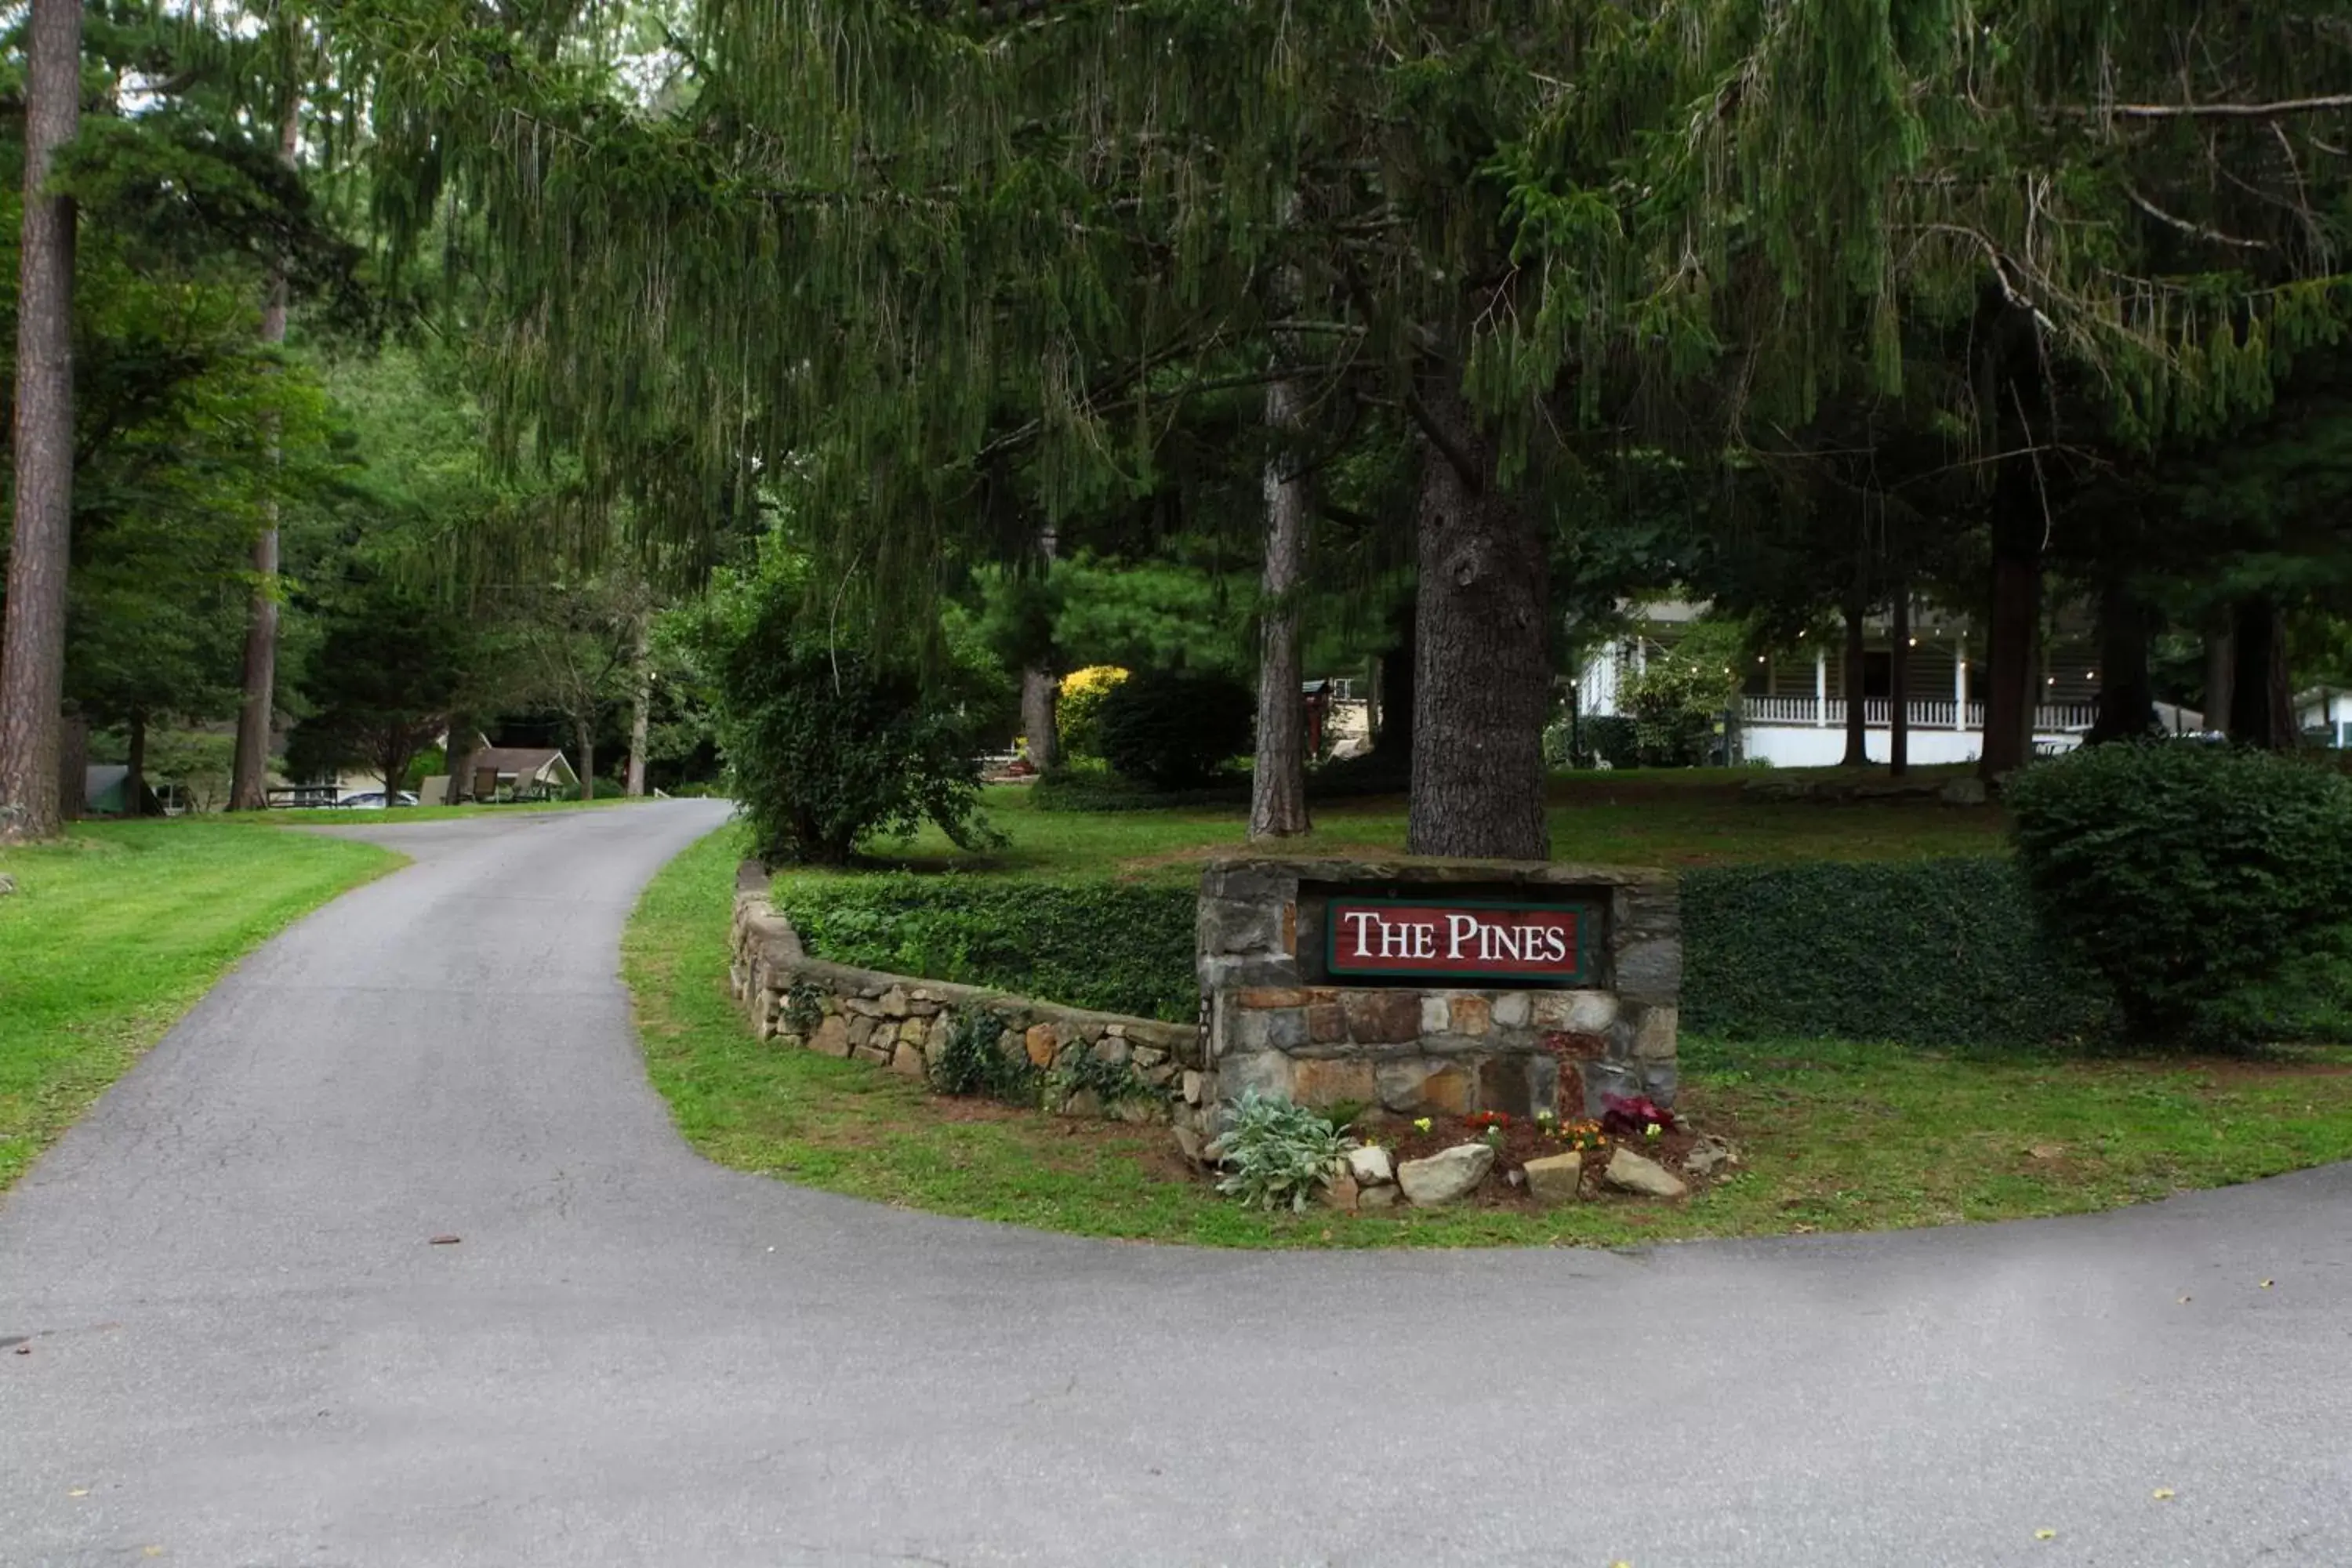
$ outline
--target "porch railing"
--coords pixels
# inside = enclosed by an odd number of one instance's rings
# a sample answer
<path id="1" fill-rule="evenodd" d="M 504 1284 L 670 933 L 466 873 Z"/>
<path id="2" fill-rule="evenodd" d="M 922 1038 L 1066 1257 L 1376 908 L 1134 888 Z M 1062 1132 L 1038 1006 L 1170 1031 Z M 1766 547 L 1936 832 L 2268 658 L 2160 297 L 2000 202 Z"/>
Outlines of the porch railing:
<path id="1" fill-rule="evenodd" d="M 1744 696 L 1740 713 L 1744 721 L 1750 724 L 1842 727 L 1846 721 L 1846 702 L 1841 699 L 1820 700 L 1810 696 Z M 1907 723 L 1912 729 L 1982 730 L 1985 705 L 1976 701 L 1962 703 L 1948 700 L 1912 700 L 1906 703 Z M 2035 710 L 2033 725 L 2036 733 L 2059 733 L 2088 727 L 2096 720 L 2095 703 L 2040 704 Z M 1865 698 L 1863 719 L 1867 728 L 1885 729 L 1891 725 L 1891 701 L 1885 698 Z"/>

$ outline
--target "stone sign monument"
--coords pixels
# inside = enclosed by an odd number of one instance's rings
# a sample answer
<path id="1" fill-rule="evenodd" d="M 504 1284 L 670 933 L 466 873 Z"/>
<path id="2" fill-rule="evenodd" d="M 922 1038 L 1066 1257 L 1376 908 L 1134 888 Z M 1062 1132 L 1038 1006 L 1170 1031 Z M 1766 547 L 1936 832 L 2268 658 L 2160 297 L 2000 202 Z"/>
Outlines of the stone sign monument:
<path id="1" fill-rule="evenodd" d="M 1351 1100 L 1404 1114 L 1555 1110 L 1563 1117 L 1599 1116 L 1608 1096 L 1643 1095 L 1669 1106 L 1675 1094 L 1680 940 L 1674 881 L 1660 871 L 1510 862 L 1230 859 L 1205 868 L 1198 903 L 1197 955 L 1206 1038 L 1205 1104 L 1254 1089 L 1323 1108 Z"/>

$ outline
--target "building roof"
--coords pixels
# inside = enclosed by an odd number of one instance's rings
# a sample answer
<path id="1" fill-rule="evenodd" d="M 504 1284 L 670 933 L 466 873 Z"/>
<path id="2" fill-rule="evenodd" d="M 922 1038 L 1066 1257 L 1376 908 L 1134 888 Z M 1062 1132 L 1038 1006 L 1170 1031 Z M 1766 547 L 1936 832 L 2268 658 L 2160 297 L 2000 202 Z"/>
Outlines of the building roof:
<path id="1" fill-rule="evenodd" d="M 537 778 L 552 766 L 557 776 L 576 783 L 576 774 L 560 749 L 545 748 L 482 747 L 471 752 L 465 763 L 470 773 L 488 768 L 501 775 L 512 775 L 518 778 Z"/>

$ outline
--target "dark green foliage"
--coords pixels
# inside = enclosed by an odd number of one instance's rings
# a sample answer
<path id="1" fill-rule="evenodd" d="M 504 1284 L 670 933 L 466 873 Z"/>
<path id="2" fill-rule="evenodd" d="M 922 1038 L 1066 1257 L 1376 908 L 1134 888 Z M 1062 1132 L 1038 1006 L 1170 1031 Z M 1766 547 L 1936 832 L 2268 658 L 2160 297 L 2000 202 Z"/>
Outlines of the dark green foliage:
<path id="1" fill-rule="evenodd" d="M 1169 791 L 1197 787 L 1250 745 L 1254 699 L 1246 689 L 1227 677 L 1180 671 L 1148 671 L 1133 674 L 1104 698 L 1097 720 L 1102 754 L 1119 775 Z"/>
<path id="2" fill-rule="evenodd" d="M 2033 1045 L 2081 1039 L 2102 1032 L 2110 1008 L 2099 979 L 2053 954 L 2032 921 L 2015 869 L 1999 858 L 1705 868 L 1685 873 L 1680 885 L 1685 949 L 1682 1023 L 1690 1033 L 1725 1037 L 1885 1040 L 1917 1046 Z"/>
<path id="3" fill-rule="evenodd" d="M 1012 1102 L 1034 1102 L 1035 1073 L 1024 1056 L 1005 1053 L 1000 1047 L 1003 1025 L 995 1016 L 978 1009 L 961 1009 L 952 1014 L 947 1043 L 930 1068 L 931 1085 L 941 1093 L 962 1096 L 982 1096 Z"/>
<path id="4" fill-rule="evenodd" d="M 796 926 L 811 952 L 835 962 L 997 988 L 1074 1006 L 1182 1023 L 1194 1022 L 1198 1010 L 1193 968 L 1194 892 L 1189 886 L 1129 886 L 1107 883 L 1016 881 L 902 874 L 884 877 L 778 879 L 771 895 Z"/>
<path id="5" fill-rule="evenodd" d="M 1634 719 L 1621 714 L 1589 718 L 1583 721 L 1583 755 L 1578 765 L 1591 765 L 1595 763 L 1604 763 L 1613 768 L 1638 766 L 1640 758 L 1639 740 Z"/>
<path id="6" fill-rule="evenodd" d="M 782 1022 L 789 1032 L 805 1037 L 814 1034 L 821 1025 L 824 1015 L 822 988 L 803 981 L 791 987 L 782 1011 Z"/>
<path id="7" fill-rule="evenodd" d="M 2018 870 L 2002 858 L 1971 858 L 1914 862 L 1826 863 L 1693 869 L 1681 879 L 1685 963 L 1681 1021 L 1690 1034 L 1727 1039 L 1834 1038 L 1927 1047 L 2014 1047 L 2097 1043 L 2112 1034 L 2115 1008 L 2101 975 L 2056 950 L 2035 924 Z M 837 962 L 984 985 L 1069 1005 L 1189 1024 L 1198 1016 L 1193 963 L 1194 890 L 1192 887 L 898 876 L 779 879 L 773 893 L 815 954 Z"/>
<path id="8" fill-rule="evenodd" d="M 345 585 L 324 615 L 325 635 L 302 682 L 302 695 L 313 710 L 293 730 L 287 747 L 287 770 L 297 778 L 324 776 L 346 766 L 371 766 L 383 776 L 388 798 L 408 786 L 415 757 L 436 741 L 480 649 L 473 623 L 434 597 L 388 579 L 362 579 Z"/>
<path id="9" fill-rule="evenodd" d="M 1057 1102 L 1081 1093 L 1092 1093 L 1103 1107 L 1111 1107 L 1124 1100 L 1152 1098 L 1153 1092 L 1129 1061 L 1097 1056 L 1092 1047 L 1079 1046 L 1062 1054 L 1048 1076 L 1047 1087 Z"/>
<path id="10" fill-rule="evenodd" d="M 2174 742 L 2094 746 L 2025 771 L 2008 787 L 2020 868 L 2046 929 L 2106 977 L 2136 1034 L 2160 1039 L 2242 1039 L 2278 1027 L 2261 1015 L 2273 986 L 2299 980 L 2312 962 L 2341 949 L 2352 893 L 2352 783 L 2326 771 L 2294 765 L 2267 753 Z"/>
<path id="11" fill-rule="evenodd" d="M 1246 777 L 1213 781 L 1192 789 L 1162 790 L 1097 769 L 1077 766 L 1058 769 L 1041 777 L 1032 790 L 1031 800 L 1036 809 L 1048 812 L 1108 813 L 1223 806 L 1246 808 L 1251 789 Z"/>
<path id="12" fill-rule="evenodd" d="M 835 645 L 802 629 L 792 595 L 775 592 L 740 632 L 714 632 L 721 744 L 731 764 L 738 797 L 753 827 L 756 855 L 770 863 L 844 864 L 867 835 L 904 835 L 930 819 L 961 847 L 976 847 L 992 839 L 978 814 L 980 772 L 972 737 L 951 700 L 929 689 L 911 666 L 888 663 L 856 647 Z"/>

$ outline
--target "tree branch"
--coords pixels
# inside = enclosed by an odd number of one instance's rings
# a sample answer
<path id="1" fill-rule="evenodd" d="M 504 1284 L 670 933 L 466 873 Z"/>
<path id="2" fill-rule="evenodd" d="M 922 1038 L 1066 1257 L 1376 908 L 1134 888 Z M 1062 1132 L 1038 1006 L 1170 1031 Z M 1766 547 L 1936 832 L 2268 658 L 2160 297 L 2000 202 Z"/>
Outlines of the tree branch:
<path id="1" fill-rule="evenodd" d="M 2139 120 L 2210 119 L 2260 120 L 2286 115 L 2352 109 L 2352 92 L 2258 103 L 2113 104 L 2068 108 L 2065 112 L 2076 117 Z"/>

